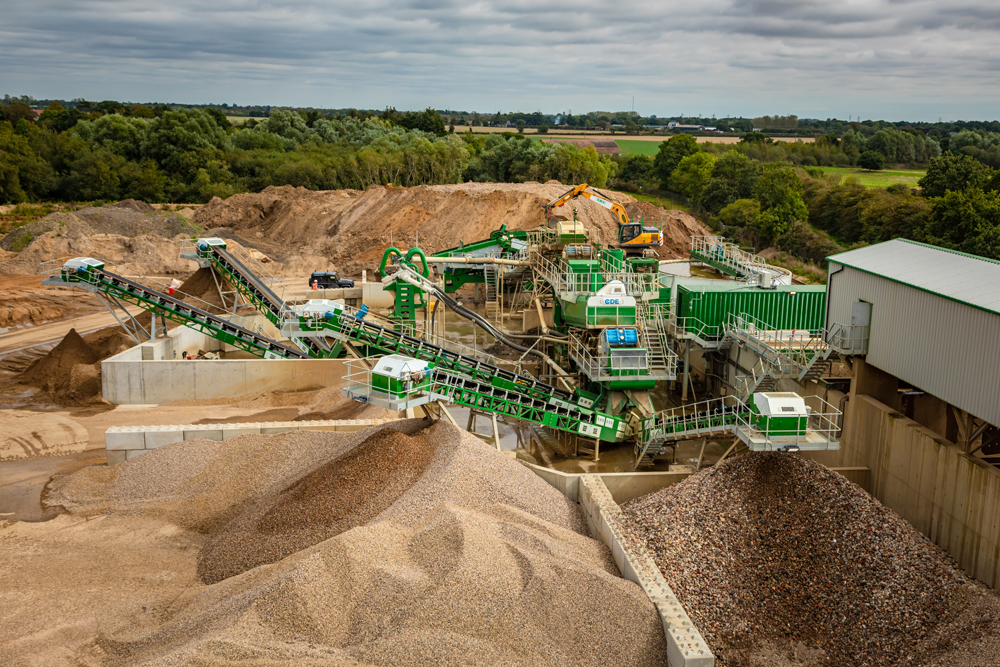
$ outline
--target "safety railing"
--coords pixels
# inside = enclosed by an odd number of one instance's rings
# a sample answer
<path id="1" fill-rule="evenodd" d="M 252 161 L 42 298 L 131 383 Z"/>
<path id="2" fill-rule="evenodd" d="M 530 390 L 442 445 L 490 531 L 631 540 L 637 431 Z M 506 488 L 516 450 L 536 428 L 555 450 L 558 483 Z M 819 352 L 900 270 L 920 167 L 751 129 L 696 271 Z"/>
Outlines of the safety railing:
<path id="1" fill-rule="evenodd" d="M 781 449 L 795 446 L 814 445 L 817 440 L 833 441 L 840 430 L 839 425 L 842 413 L 828 402 L 817 396 L 803 397 L 807 407 L 807 416 L 799 418 L 805 422 L 797 426 L 780 428 L 772 424 L 783 424 L 785 420 L 773 418 L 749 419 L 746 424 L 740 426 L 743 438 L 749 441 L 750 448 L 754 450 L 754 445 L 763 441 L 775 448 Z"/>
<path id="2" fill-rule="evenodd" d="M 737 245 L 726 241 L 723 237 L 713 235 L 709 236 L 691 236 L 691 257 L 698 260 L 705 260 L 718 265 L 717 268 L 729 268 L 734 275 L 748 275 L 766 270 L 769 268 L 763 258 L 743 250 Z"/>
<path id="3" fill-rule="evenodd" d="M 724 326 L 726 332 L 737 338 L 752 339 L 777 354 L 785 358 L 793 364 L 804 369 L 810 365 L 817 356 L 825 357 L 831 345 L 824 339 L 825 329 L 778 329 L 747 313 L 731 314 Z"/>
<path id="4" fill-rule="evenodd" d="M 870 327 L 866 325 L 843 325 L 835 322 L 826 333 L 825 339 L 834 349 L 843 354 L 852 355 L 858 355 L 867 354 L 870 334 Z"/>
<path id="5" fill-rule="evenodd" d="M 628 378 L 643 377 L 649 375 L 648 356 L 647 348 L 635 348 L 646 354 L 629 356 L 619 355 L 600 355 L 592 353 L 579 339 L 571 335 L 569 339 L 568 355 L 586 376 L 595 381 L 607 381 Z"/>
<path id="6" fill-rule="evenodd" d="M 720 344 L 725 334 L 721 326 L 707 324 L 696 317 L 675 317 L 667 321 L 667 330 L 671 337 L 678 339 L 693 339 L 699 342 L 702 346 L 710 347 Z"/>
<path id="7" fill-rule="evenodd" d="M 567 267 L 561 267 L 536 252 L 531 255 L 532 264 L 545 280 L 558 292 L 582 295 L 594 294 L 610 281 L 615 280 L 622 282 L 628 295 L 638 297 L 659 292 L 659 282 L 657 274 L 642 274 L 630 272 L 613 273 L 609 272 L 598 272 L 578 273 L 570 271 Z"/>
<path id="8" fill-rule="evenodd" d="M 740 400 L 733 396 L 709 399 L 658 412 L 642 421 L 642 427 L 638 437 L 641 444 L 657 440 L 677 439 L 730 431 L 740 427 L 749 428 L 749 408 Z"/>

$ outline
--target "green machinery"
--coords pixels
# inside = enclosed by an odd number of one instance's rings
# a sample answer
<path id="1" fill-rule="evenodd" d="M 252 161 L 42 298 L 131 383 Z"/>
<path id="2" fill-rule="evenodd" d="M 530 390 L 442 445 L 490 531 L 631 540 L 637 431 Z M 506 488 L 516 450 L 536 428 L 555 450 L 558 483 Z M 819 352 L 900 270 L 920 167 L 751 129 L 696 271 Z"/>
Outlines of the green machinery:
<path id="1" fill-rule="evenodd" d="M 193 327 L 214 338 L 264 358 L 329 358 L 347 347 L 369 357 L 352 361 L 345 396 L 398 410 L 438 400 L 524 421 L 596 441 L 635 443 L 637 465 L 644 463 L 678 440 L 713 433 L 732 432 L 752 449 L 836 449 L 833 409 L 807 409 L 800 397 L 779 392 L 747 391 L 743 400 L 732 397 L 655 413 L 646 393 L 658 382 L 675 379 L 677 356 L 670 343 L 685 339 L 684 319 L 712 318 L 697 303 L 713 290 L 677 292 L 682 317 L 671 314 L 670 292 L 661 279 L 655 258 L 625 257 L 622 251 L 585 243 L 577 235 L 564 244 L 552 232 L 509 232 L 503 227 L 486 239 L 440 253 L 432 259 L 455 258 L 454 263 L 443 262 L 444 290 L 429 280 L 428 260 L 420 250 L 387 249 L 380 270 L 398 267 L 385 288 L 394 293 L 395 305 L 388 323 L 357 309 L 332 301 L 293 302 L 250 256 L 218 239 L 200 239 L 186 255 L 214 270 L 293 342 L 290 346 L 221 316 L 205 311 L 167 293 L 144 286 L 144 279 L 118 275 L 96 259 L 79 258 L 65 262 L 49 284 L 71 284 L 143 307 L 154 315 Z M 561 365 L 577 372 L 578 388 L 563 388 L 433 343 L 415 335 L 418 310 L 426 307 L 430 292 L 442 299 L 462 285 L 487 280 L 489 262 L 475 264 L 477 260 L 509 260 L 507 271 L 530 274 L 530 283 L 547 287 L 557 323 L 547 337 Z M 764 340 L 745 325 L 734 326 L 731 309 L 729 322 L 719 326 L 717 339 Z M 768 292 L 767 303 L 788 299 L 814 292 L 798 287 L 795 293 L 784 287 Z M 752 312 L 760 312 L 759 296 L 740 301 Z M 792 309 L 788 322 L 799 323 L 805 311 Z"/>
<path id="2" fill-rule="evenodd" d="M 426 308 L 428 304 L 423 290 L 409 282 L 401 280 L 391 280 L 383 289 L 394 294 L 394 308 L 390 319 L 394 321 L 400 330 L 415 331 L 417 326 L 417 310 Z M 404 266 L 416 271 L 425 279 L 430 275 L 426 257 L 420 248 L 411 248 L 405 255 L 398 249 L 390 246 L 385 252 L 380 265 L 379 272 L 383 277 L 387 277 L 387 270 L 391 265 L 394 258 L 397 265 Z M 414 257 L 421 259 L 422 267 L 417 267 L 414 263 Z"/>

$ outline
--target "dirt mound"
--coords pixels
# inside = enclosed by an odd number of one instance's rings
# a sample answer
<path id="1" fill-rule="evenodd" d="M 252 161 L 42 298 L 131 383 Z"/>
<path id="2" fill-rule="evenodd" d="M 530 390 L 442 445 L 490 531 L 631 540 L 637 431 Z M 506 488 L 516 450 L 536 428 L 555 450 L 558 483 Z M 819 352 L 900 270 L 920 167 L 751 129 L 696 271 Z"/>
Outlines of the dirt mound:
<path id="1" fill-rule="evenodd" d="M 151 213 L 158 210 L 145 202 L 133 199 L 126 199 L 106 206 L 109 208 L 117 208 L 126 209 L 141 213 Z"/>
<path id="2" fill-rule="evenodd" d="M 192 222 L 217 234 L 234 233 L 283 264 L 284 274 L 334 267 L 352 276 L 376 268 L 385 248 L 391 245 L 403 248 L 418 245 L 430 253 L 486 237 L 504 223 L 511 229 L 533 229 L 545 223 L 542 205 L 564 193 L 567 186 L 556 182 L 541 184 L 497 184 L 475 183 L 405 188 L 375 186 L 363 191 L 310 191 L 289 186 L 269 187 L 260 193 L 235 195 L 225 200 L 214 199 L 195 214 Z M 665 257 L 686 255 L 690 246 L 689 235 L 707 233 L 703 226 L 686 213 L 655 208 L 620 192 L 613 194 L 617 200 L 646 215 L 647 220 L 663 219 L 667 242 L 660 252 Z M 579 198 L 559 211 L 572 218 L 572 207 L 597 243 L 612 244 L 617 238 L 617 221 L 611 212 L 589 200 Z"/>
<path id="3" fill-rule="evenodd" d="M 3 296 L 0 306 L 0 330 L 29 323 L 37 325 L 99 311 L 103 307 L 95 296 L 76 289 L 41 286 L 41 276 L 14 275 L 0 276 L 0 292 Z"/>
<path id="4" fill-rule="evenodd" d="M 978 597 L 977 605 L 1000 610 L 1000 598 L 970 581 L 944 552 L 860 488 L 817 463 L 789 455 L 764 453 L 739 457 L 658 492 L 627 503 L 622 509 L 630 530 L 646 543 L 661 571 L 711 646 L 727 665 L 757 665 L 752 656 L 771 644 L 788 648 L 790 641 L 824 650 L 831 664 L 877 665 L 927 664 L 928 657 L 962 638 L 962 634 L 949 635 L 948 626 Z"/>
<path id="5" fill-rule="evenodd" d="M 440 423 L 416 435 L 423 422 L 409 419 L 396 429 L 417 436 L 407 441 L 387 433 L 396 455 L 427 447 L 429 461 L 421 473 L 408 473 L 396 501 L 363 523 L 275 561 L 211 585 L 191 585 L 151 600 L 147 612 L 109 592 L 126 577 L 151 591 L 161 580 L 138 575 L 147 559 L 116 571 L 112 582 L 98 587 L 91 579 L 69 575 L 58 596 L 67 603 L 48 613 L 44 623 L 65 627 L 75 615 L 100 616 L 102 659 L 111 664 L 150 665 L 222 664 L 425 665 L 665 665 L 666 647 L 659 616 L 639 587 L 619 577 L 606 547 L 587 536 L 580 508 L 522 466 L 452 426 Z M 369 430 L 359 433 L 299 432 L 273 436 L 245 436 L 227 441 L 189 441 L 163 447 L 110 469 L 89 468 L 52 482 L 48 499 L 77 516 L 103 512 L 104 520 L 81 523 L 81 531 L 57 533 L 78 540 L 127 520 L 135 535 L 166 534 L 165 520 L 181 526 L 195 523 L 219 536 L 252 512 L 258 526 L 268 515 L 310 531 L 314 514 L 328 512 L 324 500 L 349 513 L 372 504 L 386 505 L 377 486 L 360 485 L 352 501 L 347 465 L 352 451 L 377 444 Z M 21 541 L 0 540 L 0 558 L 15 547 L 27 552 L 16 591 L 35 590 L 48 573 L 35 573 L 34 567 L 56 567 Z M 36 655 L 65 638 L 36 632 L 13 648 L 18 656 Z M 22 624 L 45 599 L 33 593 L 31 603 L 15 594 L 8 617 Z M 194 552 L 197 541 L 189 531 L 169 534 L 176 551 Z M 107 559 L 125 548 L 132 554 L 138 545 L 109 540 Z M 363 469 L 365 453 L 358 456 L 355 472 L 369 479 L 381 472 Z M 62 557 L 72 564 L 73 549 L 64 545 Z M 245 549 L 252 541 L 231 543 L 232 550 Z M 187 584 L 183 568 L 170 575 Z M 172 551 L 164 549 L 163 562 L 171 562 Z M 0 635 L 9 629 L 0 614 Z"/>
<path id="6" fill-rule="evenodd" d="M 272 563 L 357 526 L 367 523 L 387 509 L 424 473 L 434 449 L 425 438 L 407 436 L 388 429 L 376 432 L 347 453 L 317 468 L 277 494 L 262 499 L 213 536 L 202 551 L 198 563 L 198 576 L 204 583 L 212 584 L 263 564 Z"/>
<path id="7" fill-rule="evenodd" d="M 641 200 L 637 200 L 624 205 L 627 212 L 632 220 L 642 220 L 645 225 L 656 226 L 662 222 L 662 230 L 664 238 L 664 245 L 656 249 L 660 259 L 672 259 L 688 256 L 691 246 L 690 237 L 695 236 L 703 236 L 711 233 L 703 224 L 691 215 L 679 210 L 669 210 Z"/>
<path id="8" fill-rule="evenodd" d="M 49 399 L 61 404 L 81 404 L 99 400 L 101 395 L 101 376 L 100 361 L 120 352 L 134 344 L 120 327 L 108 327 L 82 337 L 72 328 L 57 346 L 14 378 L 14 382 L 38 388 Z"/>
<path id="9" fill-rule="evenodd" d="M 142 274 L 167 275 L 190 271 L 191 262 L 179 258 L 180 239 L 198 233 L 186 217 L 167 211 L 159 211 L 148 205 L 134 200 L 126 200 L 117 204 L 86 208 L 71 212 L 57 212 L 17 229 L 0 239 L 0 249 L 20 251 L 15 255 L 0 254 L 0 274 L 35 274 L 40 272 L 41 263 L 61 255 L 94 257 L 121 265 Z"/>

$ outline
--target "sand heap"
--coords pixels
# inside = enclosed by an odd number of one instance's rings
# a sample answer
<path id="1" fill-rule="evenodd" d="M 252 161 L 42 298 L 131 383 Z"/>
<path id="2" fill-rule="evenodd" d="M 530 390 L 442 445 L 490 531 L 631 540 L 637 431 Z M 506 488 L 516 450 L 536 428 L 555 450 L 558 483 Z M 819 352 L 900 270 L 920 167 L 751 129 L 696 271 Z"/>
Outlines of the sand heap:
<path id="1" fill-rule="evenodd" d="M 660 491 L 629 502 L 622 508 L 629 528 L 650 550 L 662 573 L 724 665 L 769 665 L 796 652 L 810 664 L 853 665 L 893 665 L 966 664 L 963 657 L 981 652 L 983 665 L 998 657 L 1000 601 L 993 592 L 972 583 L 938 547 L 856 485 L 819 464 L 790 455 L 763 453 L 738 457 Z M 992 648 L 969 646 L 985 634 L 991 635 Z"/>
<path id="2" fill-rule="evenodd" d="M 47 354 L 35 362 L 13 380 L 17 383 L 38 388 L 52 400 L 61 404 L 81 404 L 101 399 L 101 376 L 100 361 L 123 351 L 133 344 L 131 340 L 120 327 L 108 327 L 82 337 L 72 328 L 60 343 Z"/>
<path id="3" fill-rule="evenodd" d="M 545 223 L 542 205 L 564 193 L 570 187 L 551 180 L 547 183 L 501 184 L 472 183 L 404 188 L 374 186 L 364 191 L 311 191 L 290 186 L 269 187 L 260 193 L 235 195 L 226 200 L 214 199 L 195 214 L 192 222 L 217 234 L 253 244 L 284 265 L 284 272 L 335 268 L 352 275 L 376 268 L 386 247 L 393 245 L 405 249 L 417 244 L 429 253 L 484 238 L 505 223 L 510 229 L 533 229 Z M 663 220 L 667 240 L 660 254 L 665 258 L 687 255 L 690 245 L 689 236 L 709 233 L 696 219 L 682 212 L 660 209 L 621 192 L 613 195 L 633 216 L 642 216 L 648 225 Z M 595 241 L 610 245 L 616 240 L 617 224 L 614 214 L 588 199 L 579 198 L 557 211 L 563 217 L 571 217 L 573 207 Z"/>
<path id="4" fill-rule="evenodd" d="M 53 482 L 48 499 L 70 511 L 75 530 L 50 529 L 61 540 L 84 540 L 101 531 L 130 530 L 144 538 L 127 546 L 108 540 L 106 560 L 118 563 L 121 549 L 142 550 L 148 542 L 159 547 L 160 576 L 145 558 L 103 580 L 102 570 L 71 559 L 72 548 L 63 546 L 59 590 L 43 583 L 55 567 L 45 547 L 44 526 L 0 539 L 0 556 L 18 548 L 17 579 L 0 571 L 0 585 L 12 595 L 0 613 L 0 637 L 12 637 L 15 623 L 25 640 L 0 642 L 0 651 L 18 661 L 44 654 L 59 640 L 64 661 L 83 657 L 96 645 L 105 664 L 152 665 L 224 664 L 369 665 L 664 665 L 666 660 L 662 627 L 653 607 L 639 587 L 619 577 L 604 545 L 586 536 L 580 509 L 525 468 L 454 427 L 440 423 L 423 432 L 420 420 L 398 422 L 393 431 L 370 429 L 359 433 L 297 432 L 276 436 L 245 436 L 227 441 L 190 441 L 166 446 L 112 468 L 90 468 Z M 95 638 L 79 631 L 73 642 L 39 629 L 72 626 L 82 617 L 102 619 Z M 201 584 L 194 573 L 206 565 L 234 565 L 217 584 Z M 266 553 L 265 564 L 235 575 L 249 565 L 241 552 Z M 62 601 L 56 609 L 40 610 L 55 593 Z"/>

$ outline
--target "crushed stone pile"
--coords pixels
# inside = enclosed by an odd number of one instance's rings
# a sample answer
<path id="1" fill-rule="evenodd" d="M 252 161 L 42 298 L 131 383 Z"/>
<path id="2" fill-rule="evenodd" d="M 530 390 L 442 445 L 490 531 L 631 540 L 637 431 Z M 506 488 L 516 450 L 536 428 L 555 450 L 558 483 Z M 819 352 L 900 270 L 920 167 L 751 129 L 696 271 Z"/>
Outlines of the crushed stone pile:
<path id="1" fill-rule="evenodd" d="M 269 187 L 259 193 L 239 194 L 224 200 L 214 199 L 196 213 L 192 222 L 216 235 L 252 244 L 282 264 L 284 273 L 334 268 L 348 275 L 359 275 L 362 269 L 375 271 L 387 246 L 406 248 L 416 245 L 431 253 L 467 242 L 483 239 L 504 224 L 513 230 L 533 229 L 546 223 L 542 205 L 564 193 L 570 186 L 551 181 L 545 184 L 533 183 L 509 184 L 473 183 L 405 188 L 374 186 L 364 191 L 311 191 L 290 186 Z M 663 258 L 687 256 L 690 246 L 690 236 L 710 233 L 693 217 L 683 212 L 663 210 L 624 193 L 614 193 L 615 199 L 623 203 L 630 214 L 652 226 L 662 219 L 666 241 L 660 252 Z M 618 224 L 614 215 L 595 202 L 580 197 L 557 211 L 561 217 L 572 217 L 572 208 L 597 242 L 610 245 L 616 241 Z"/>
<path id="2" fill-rule="evenodd" d="M 388 428 L 378 431 L 344 454 L 320 466 L 278 493 L 261 498 L 213 536 L 203 549 L 198 564 L 199 578 L 206 583 L 215 583 L 263 564 L 271 563 L 372 520 L 391 506 L 423 473 L 431 459 L 433 448 L 425 438 L 419 436 L 409 437 Z"/>
<path id="3" fill-rule="evenodd" d="M 797 646 L 800 656 L 813 655 L 814 664 L 870 666 L 877 665 L 964 664 L 947 658 L 957 641 L 980 636 L 986 629 L 974 619 L 1000 618 L 998 597 L 963 574 L 946 553 L 856 485 L 818 463 L 785 454 L 759 453 L 738 457 L 657 492 L 624 504 L 626 527 L 638 542 L 644 543 L 674 591 L 724 666 L 770 664 L 774 646 Z"/>
<path id="4" fill-rule="evenodd" d="M 657 612 L 638 586 L 621 578 L 603 544 L 588 537 L 580 509 L 528 470 L 452 425 L 409 420 L 356 433 L 296 432 L 274 436 L 244 436 L 226 441 L 189 441 L 166 446 L 111 468 L 90 468 L 53 481 L 46 501 L 64 507 L 74 518 L 103 516 L 105 521 L 86 521 L 79 530 L 99 530 L 113 520 L 167 522 L 206 535 L 199 559 L 231 557 L 224 550 L 258 548 L 310 530 L 330 531 L 296 543 L 282 558 L 209 585 L 195 584 L 151 613 L 137 613 L 135 603 L 114 613 L 103 609 L 99 644 L 105 664 L 174 666 L 194 664 L 411 665 L 665 665 L 666 645 Z M 389 466 L 400 481 L 384 486 L 380 472 L 359 470 L 367 464 Z M 40 635 L 16 647 L 25 652 L 53 639 Z M 115 597 L 87 588 L 105 606 Z M 185 549 L 193 542 L 173 537 Z"/>

